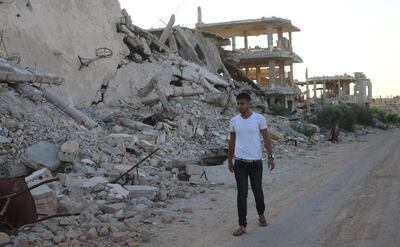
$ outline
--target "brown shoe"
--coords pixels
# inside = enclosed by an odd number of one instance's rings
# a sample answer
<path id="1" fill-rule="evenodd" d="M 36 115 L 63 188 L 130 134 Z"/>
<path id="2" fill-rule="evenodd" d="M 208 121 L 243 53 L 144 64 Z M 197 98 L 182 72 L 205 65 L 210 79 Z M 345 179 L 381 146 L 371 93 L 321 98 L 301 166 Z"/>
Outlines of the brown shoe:
<path id="1" fill-rule="evenodd" d="M 264 215 L 260 215 L 259 218 L 259 226 L 264 227 L 268 225 L 266 219 Z"/>
<path id="2" fill-rule="evenodd" d="M 240 225 L 238 229 L 237 230 L 233 232 L 233 236 L 240 236 L 246 233 L 246 226 Z"/>

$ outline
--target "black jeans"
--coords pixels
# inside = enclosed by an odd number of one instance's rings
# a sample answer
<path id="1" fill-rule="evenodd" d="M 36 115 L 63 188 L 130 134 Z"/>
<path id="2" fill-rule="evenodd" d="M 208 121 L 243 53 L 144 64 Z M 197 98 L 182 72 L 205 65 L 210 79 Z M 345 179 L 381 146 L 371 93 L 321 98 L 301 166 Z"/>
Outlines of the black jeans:
<path id="1" fill-rule="evenodd" d="M 261 160 L 250 163 L 244 162 L 239 160 L 235 160 L 234 167 L 234 172 L 237 185 L 238 194 L 237 195 L 237 204 L 239 220 L 239 225 L 247 225 L 246 219 L 247 213 L 247 207 L 248 185 L 248 178 L 250 178 L 250 182 L 251 186 L 255 199 L 257 212 L 260 216 L 264 213 L 265 209 L 264 197 L 262 187 L 262 181 L 263 165 Z"/>

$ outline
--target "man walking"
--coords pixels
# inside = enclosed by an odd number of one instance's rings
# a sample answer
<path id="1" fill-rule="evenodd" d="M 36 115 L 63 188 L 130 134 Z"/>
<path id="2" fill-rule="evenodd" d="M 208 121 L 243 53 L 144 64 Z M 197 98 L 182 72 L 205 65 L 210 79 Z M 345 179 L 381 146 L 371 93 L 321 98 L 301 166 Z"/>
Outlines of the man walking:
<path id="1" fill-rule="evenodd" d="M 250 178 L 250 183 L 255 199 L 256 207 L 259 217 L 259 226 L 267 226 L 267 222 L 264 213 L 265 209 L 264 198 L 262 187 L 262 175 L 263 169 L 262 158 L 261 135 L 263 138 L 265 147 L 268 153 L 268 167 L 271 172 L 275 168 L 274 159 L 272 153 L 272 147 L 268 132 L 266 119 L 260 114 L 250 111 L 251 99 L 248 93 L 241 93 L 236 96 L 237 106 L 240 113 L 230 120 L 230 138 L 228 152 L 228 169 L 234 173 L 237 185 L 238 194 L 237 195 L 237 204 L 239 220 L 239 228 L 233 232 L 233 236 L 239 236 L 246 233 L 246 227 L 248 184 L 248 178 Z M 235 158 L 234 164 L 232 159 Z"/>

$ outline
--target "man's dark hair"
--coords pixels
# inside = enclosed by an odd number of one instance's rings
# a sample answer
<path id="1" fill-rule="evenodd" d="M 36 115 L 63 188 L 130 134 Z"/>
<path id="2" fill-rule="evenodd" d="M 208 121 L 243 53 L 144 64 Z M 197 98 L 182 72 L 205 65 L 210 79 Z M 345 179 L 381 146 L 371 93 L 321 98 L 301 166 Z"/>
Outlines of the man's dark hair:
<path id="1" fill-rule="evenodd" d="M 251 98 L 249 94 L 242 92 L 243 93 L 239 93 L 236 97 L 236 100 L 243 99 L 247 99 L 245 100 L 251 101 Z"/>

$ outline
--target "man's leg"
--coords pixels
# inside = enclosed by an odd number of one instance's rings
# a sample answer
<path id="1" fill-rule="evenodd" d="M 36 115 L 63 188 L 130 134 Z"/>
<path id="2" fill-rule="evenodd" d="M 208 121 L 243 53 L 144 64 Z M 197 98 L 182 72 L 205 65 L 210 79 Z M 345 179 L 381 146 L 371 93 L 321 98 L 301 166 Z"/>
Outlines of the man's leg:
<path id="1" fill-rule="evenodd" d="M 250 164 L 251 168 L 249 172 L 251 187 L 255 198 L 256 206 L 257 211 L 260 216 L 264 214 L 265 208 L 264 197 L 262 187 L 262 180 L 263 166 L 262 161 L 260 161 L 254 164 Z"/>
<path id="2" fill-rule="evenodd" d="M 237 204 L 239 220 L 239 225 L 244 226 L 246 226 L 247 222 L 246 223 L 247 210 L 247 206 L 248 184 L 248 177 L 247 164 L 244 163 L 236 160 L 234 166 L 234 171 L 237 187 L 238 192 L 237 197 Z"/>

